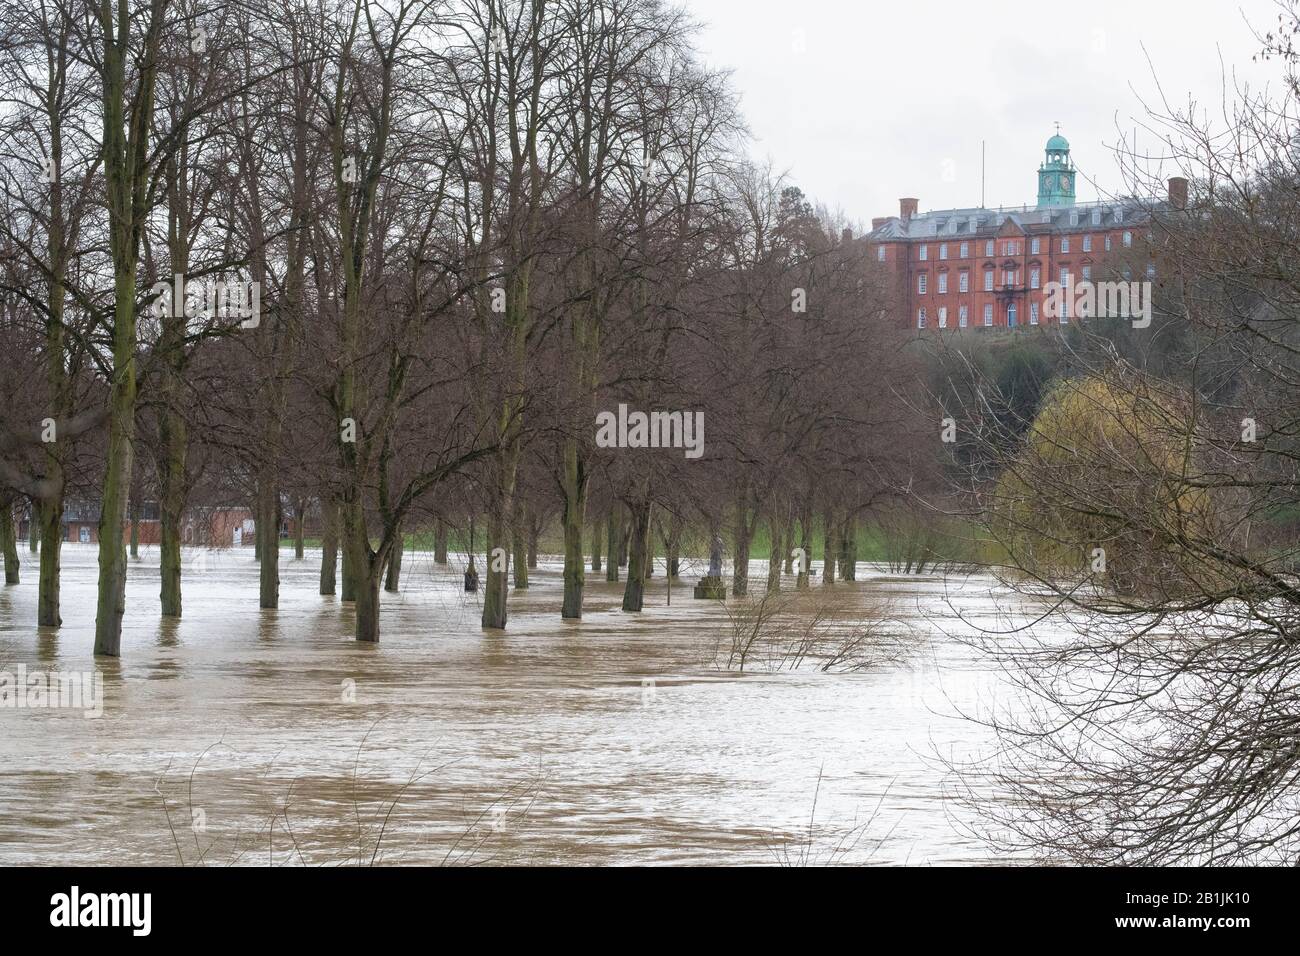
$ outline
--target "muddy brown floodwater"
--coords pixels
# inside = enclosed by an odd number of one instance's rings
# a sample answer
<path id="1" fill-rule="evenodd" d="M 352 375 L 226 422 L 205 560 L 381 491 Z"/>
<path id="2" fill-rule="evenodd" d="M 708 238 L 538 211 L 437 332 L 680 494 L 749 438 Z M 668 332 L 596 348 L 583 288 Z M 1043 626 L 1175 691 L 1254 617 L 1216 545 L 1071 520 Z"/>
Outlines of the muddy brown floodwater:
<path id="1" fill-rule="evenodd" d="M 962 757 L 990 747 L 988 733 L 956 712 L 1002 704 L 1010 691 L 955 634 L 1000 615 L 1005 596 L 990 577 L 907 579 L 860 566 L 858 583 L 836 585 L 838 600 L 866 605 L 886 595 L 913 637 L 899 657 L 859 673 L 722 671 L 701 653 L 728 625 L 717 604 L 689 599 L 693 573 L 680 578 L 668 607 L 662 574 L 652 579 L 643 614 L 620 612 L 621 585 L 589 580 L 583 621 L 560 621 L 560 563 L 543 559 L 528 591 L 511 593 L 508 632 L 483 632 L 478 625 L 481 595 L 463 594 L 457 567 L 436 567 L 427 553 L 406 555 L 402 594 L 383 596 L 381 644 L 360 646 L 351 639 L 351 611 L 317 592 L 318 556 L 282 559 L 281 608 L 257 608 L 256 566 L 249 551 L 186 552 L 183 620 L 159 621 L 157 551 L 131 564 L 121 659 L 92 657 L 96 556 L 92 546 L 71 544 L 64 547 L 63 628 L 36 629 L 36 572 L 23 549 L 23 584 L 0 589 L 0 672 L 103 672 L 103 715 L 88 719 L 80 709 L 0 708 L 0 864 L 294 864 L 404 863 L 755 864 L 794 861 L 873 863 L 988 863 L 995 857 L 964 830 L 970 813 L 952 798 L 952 781 L 939 755 Z M 766 579 L 757 561 L 750 579 Z"/>

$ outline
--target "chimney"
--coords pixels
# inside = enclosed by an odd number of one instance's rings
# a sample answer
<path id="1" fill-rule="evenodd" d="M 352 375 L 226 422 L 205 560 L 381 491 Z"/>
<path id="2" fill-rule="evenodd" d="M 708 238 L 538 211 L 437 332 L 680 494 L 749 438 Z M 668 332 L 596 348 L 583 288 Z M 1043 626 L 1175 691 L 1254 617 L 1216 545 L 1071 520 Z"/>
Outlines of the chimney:
<path id="1" fill-rule="evenodd" d="M 1183 177 L 1171 177 L 1168 181 L 1168 202 L 1171 207 L 1178 210 L 1183 210 L 1187 207 L 1188 193 L 1188 180 Z"/>
<path id="2" fill-rule="evenodd" d="M 842 242 L 846 244 L 853 240 L 853 232 L 852 228 L 846 227 L 842 229 Z"/>
<path id="3" fill-rule="evenodd" d="M 873 232 L 880 228 L 888 221 L 888 217 L 878 217 L 872 219 L 871 227 Z"/>
<path id="4" fill-rule="evenodd" d="M 919 201 L 917 198 L 900 198 L 900 218 L 906 221 L 916 215 Z"/>

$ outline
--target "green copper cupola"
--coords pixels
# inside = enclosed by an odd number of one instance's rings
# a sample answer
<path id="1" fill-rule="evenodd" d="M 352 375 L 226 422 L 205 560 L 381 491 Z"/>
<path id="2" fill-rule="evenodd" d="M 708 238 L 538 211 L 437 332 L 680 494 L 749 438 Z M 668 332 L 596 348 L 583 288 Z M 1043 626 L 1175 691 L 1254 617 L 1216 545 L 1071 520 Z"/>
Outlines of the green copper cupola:
<path id="1" fill-rule="evenodd" d="M 1059 132 L 1059 123 L 1058 130 L 1047 142 L 1044 161 L 1038 172 L 1038 207 L 1070 206 L 1075 203 L 1075 170 L 1071 161 L 1069 143 Z"/>

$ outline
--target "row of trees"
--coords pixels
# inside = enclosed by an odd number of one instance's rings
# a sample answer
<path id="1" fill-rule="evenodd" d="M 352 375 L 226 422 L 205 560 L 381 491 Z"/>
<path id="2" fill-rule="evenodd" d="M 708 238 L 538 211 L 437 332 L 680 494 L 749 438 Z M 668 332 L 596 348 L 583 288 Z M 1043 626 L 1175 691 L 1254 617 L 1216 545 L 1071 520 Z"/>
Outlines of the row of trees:
<path id="1" fill-rule="evenodd" d="M 35 10 L 6 10 L 0 54 L 0 331 L 11 363 L 0 418 L 2 512 L 29 501 L 41 532 L 39 624 L 60 625 L 59 550 L 68 496 L 100 501 L 96 653 L 119 654 L 131 503 L 156 499 L 161 519 L 161 614 L 181 615 L 183 519 L 190 504 L 254 501 L 262 608 L 278 606 L 281 517 L 319 511 L 323 524 L 321 593 L 334 594 L 340 556 L 342 600 L 356 602 L 356 638 L 378 640 L 381 583 L 397 584 L 403 539 L 415 529 L 472 525 L 482 555 L 514 554 L 517 586 L 526 585 L 526 542 L 553 515 L 563 530 L 565 617 L 581 617 L 587 550 L 599 551 L 601 530 L 629 527 L 626 609 L 638 610 L 654 528 L 674 554 L 688 529 L 731 533 L 736 593 L 746 592 L 749 545 L 761 521 L 773 526 L 774 552 L 812 551 L 812 527 L 825 526 L 831 551 L 842 553 L 860 515 L 898 487 L 905 445 L 899 399 L 908 371 L 887 322 L 888 296 L 864 249 L 780 176 L 743 159 L 743 127 L 724 77 L 703 67 L 689 45 L 693 28 L 682 12 L 655 0 L 349 0 L 208 5 L 198 0 L 105 4 L 75 0 L 37 0 Z M 679 449 L 598 448 L 596 412 L 629 408 L 703 412 L 705 455 L 688 460 Z M 506 627 L 510 576 L 501 560 L 485 564 L 482 625 Z"/>

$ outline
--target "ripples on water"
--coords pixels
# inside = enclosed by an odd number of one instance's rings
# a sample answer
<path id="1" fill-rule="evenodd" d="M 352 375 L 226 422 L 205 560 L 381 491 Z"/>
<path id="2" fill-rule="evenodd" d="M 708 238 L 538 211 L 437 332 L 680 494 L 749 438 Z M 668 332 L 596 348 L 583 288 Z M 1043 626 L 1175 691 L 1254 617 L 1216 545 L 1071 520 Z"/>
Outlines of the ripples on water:
<path id="1" fill-rule="evenodd" d="M 509 631 L 488 633 L 478 628 L 481 594 L 463 594 L 458 569 L 433 566 L 430 554 L 406 554 L 402 594 L 383 594 L 381 644 L 360 646 L 351 639 L 351 611 L 317 592 L 318 556 L 282 557 L 279 610 L 257 608 L 257 568 L 248 550 L 211 553 L 202 572 L 186 567 L 183 620 L 159 621 L 157 551 L 132 564 L 120 661 L 92 658 L 96 551 L 74 544 L 64 546 L 63 627 L 56 632 L 35 629 L 36 571 L 23 551 L 23 584 L 0 589 L 0 669 L 103 670 L 106 700 L 102 719 L 66 710 L 0 710 L 0 862 L 77 864 L 272 863 L 772 863 L 784 858 L 861 863 L 982 863 L 991 855 L 963 831 L 967 812 L 952 800 L 940 756 L 966 757 L 991 745 L 987 733 L 954 713 L 1001 703 L 1007 691 L 955 635 L 974 622 L 992 623 L 1006 597 L 991 578 L 912 579 L 859 570 L 860 581 L 835 588 L 863 606 L 885 594 L 914 637 L 901 659 L 861 673 L 726 673 L 702 662 L 701 652 L 728 626 L 720 607 L 690 598 L 691 575 L 676 583 L 669 608 L 662 574 L 651 580 L 644 614 L 621 613 L 622 586 L 588 578 L 584 621 L 560 620 L 561 564 L 544 559 L 527 592 L 511 592 Z M 765 581 L 766 566 L 755 562 L 751 581 Z"/>

